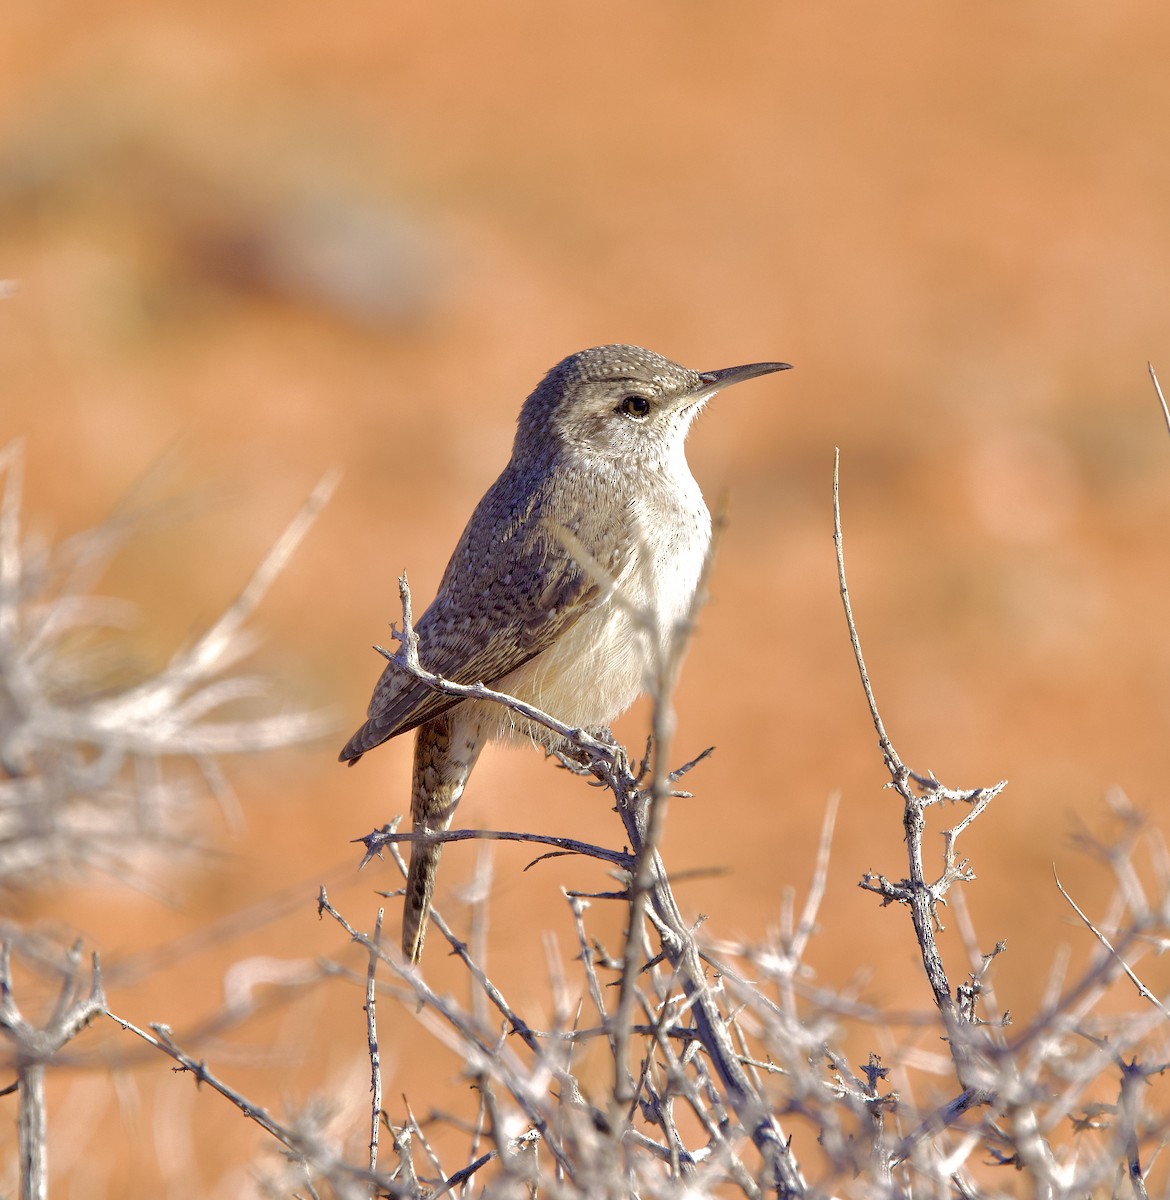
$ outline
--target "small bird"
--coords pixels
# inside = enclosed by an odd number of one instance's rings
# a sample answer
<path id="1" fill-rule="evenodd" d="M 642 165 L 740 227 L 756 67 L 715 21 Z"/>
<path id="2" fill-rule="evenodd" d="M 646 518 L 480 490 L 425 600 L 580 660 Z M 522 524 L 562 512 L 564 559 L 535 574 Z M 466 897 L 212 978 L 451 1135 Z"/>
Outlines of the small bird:
<path id="1" fill-rule="evenodd" d="M 427 670 L 457 683 L 482 683 L 536 706 L 575 728 L 604 729 L 646 689 L 655 654 L 645 628 L 632 613 L 647 613 L 666 639 L 689 612 L 712 537 L 710 515 L 685 458 L 685 439 L 694 418 L 713 395 L 729 385 L 790 367 L 787 363 L 766 362 L 698 373 L 641 347 L 609 344 L 570 355 L 550 370 L 521 408 L 511 459 L 478 504 L 450 560 L 434 600 L 416 623 L 420 662 Z M 415 832 L 446 831 L 483 745 L 490 740 L 530 740 L 550 747 L 554 735 L 498 704 L 444 696 L 389 662 L 374 689 L 366 720 L 339 755 L 351 764 L 385 740 L 417 728 L 410 802 Z M 442 845 L 413 842 L 405 894 L 402 951 L 413 964 L 421 957 Z"/>

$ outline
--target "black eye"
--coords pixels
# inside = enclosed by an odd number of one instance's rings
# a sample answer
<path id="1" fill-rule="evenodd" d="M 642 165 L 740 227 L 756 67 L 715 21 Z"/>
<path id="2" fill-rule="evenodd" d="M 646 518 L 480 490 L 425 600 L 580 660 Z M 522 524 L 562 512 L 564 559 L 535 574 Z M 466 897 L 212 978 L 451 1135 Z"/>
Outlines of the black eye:
<path id="1" fill-rule="evenodd" d="M 651 407 L 650 401 L 644 396 L 633 394 L 623 397 L 618 406 L 616 411 L 630 417 L 639 419 L 647 416 Z"/>

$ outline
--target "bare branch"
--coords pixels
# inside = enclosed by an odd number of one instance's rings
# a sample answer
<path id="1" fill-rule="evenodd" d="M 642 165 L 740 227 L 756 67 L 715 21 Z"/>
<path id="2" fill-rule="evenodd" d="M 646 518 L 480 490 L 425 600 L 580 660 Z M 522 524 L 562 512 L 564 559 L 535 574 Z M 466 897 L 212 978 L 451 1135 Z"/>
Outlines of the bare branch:
<path id="1" fill-rule="evenodd" d="M 1170 432 L 1170 409 L 1168 407 L 1153 364 L 1149 361 L 1147 368 L 1157 395 L 1168 430 Z"/>
<path id="2" fill-rule="evenodd" d="M 384 910 L 379 907 L 373 937 L 373 949 L 369 952 L 367 978 L 365 1009 L 367 1017 L 367 1032 L 371 1074 L 371 1111 L 369 1157 L 369 1169 L 372 1175 L 377 1169 L 379 1133 L 383 1117 L 382 1102 L 382 1083 L 376 1013 L 376 975 L 378 960 L 377 948 L 380 944 Z"/>
<path id="3" fill-rule="evenodd" d="M 1170 1009 L 1144 984 L 1121 956 L 1107 937 L 1087 916 L 1071 897 L 1062 884 L 1054 868 L 1053 875 L 1058 890 L 1083 923 L 1111 955 L 1137 989 L 1139 995 L 1158 1009 L 1163 1016 L 1170 1017 Z"/>
<path id="4" fill-rule="evenodd" d="M 124 643 L 111 640 L 109 624 L 122 613 L 90 593 L 106 560 L 141 523 L 130 516 L 117 517 L 50 550 L 40 550 L 21 535 L 21 446 L 15 442 L 0 453 L 4 482 L 0 505 L 0 882 L 10 885 L 97 868 L 119 878 L 132 878 L 145 849 L 191 849 L 190 818 L 194 798 L 205 790 L 222 799 L 229 795 L 214 757 L 278 747 L 321 735 L 335 724 L 329 713 L 288 711 L 222 716 L 227 707 L 265 699 L 272 689 L 261 680 L 229 672 L 253 644 L 247 626 L 263 596 L 309 528 L 334 487 L 334 476 L 323 480 L 266 557 L 238 598 L 208 632 L 158 671 L 127 686 L 109 666 L 125 659 Z"/>
<path id="5" fill-rule="evenodd" d="M 399 832 L 387 825 L 358 839 L 367 849 L 361 865 L 365 866 L 372 858 L 379 856 L 387 845 L 403 843 L 421 843 L 436 844 L 465 841 L 512 841 L 552 846 L 565 853 L 595 858 L 626 870 L 632 866 L 633 859 L 630 854 L 571 838 L 514 831 L 471 829 L 415 832 Z"/>

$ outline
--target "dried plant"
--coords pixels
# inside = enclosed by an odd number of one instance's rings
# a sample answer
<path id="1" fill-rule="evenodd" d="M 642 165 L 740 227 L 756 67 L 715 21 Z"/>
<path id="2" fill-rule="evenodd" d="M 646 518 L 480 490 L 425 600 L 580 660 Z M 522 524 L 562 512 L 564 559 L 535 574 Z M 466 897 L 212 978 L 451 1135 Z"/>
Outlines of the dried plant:
<path id="1" fill-rule="evenodd" d="M 284 711 L 223 715 L 267 695 L 265 681 L 233 670 L 252 646 L 247 626 L 266 591 L 287 562 L 336 485 L 333 476 L 323 480 L 229 608 L 204 635 L 177 651 L 164 667 L 126 684 L 117 679 L 121 644 L 112 634 L 125 621 L 128 606 L 94 594 L 94 588 L 110 558 L 139 525 L 133 514 L 118 516 L 55 547 L 42 547 L 21 531 L 22 447 L 13 442 L 0 455 L 0 773 L 0 887 L 17 887 L 88 869 L 120 877 L 137 868 L 145 850 L 187 846 L 200 789 L 224 798 L 226 789 L 217 760 L 226 755 L 285 746 L 323 734 L 333 723 L 325 713 Z"/>
<path id="2" fill-rule="evenodd" d="M 339 956 L 321 969 L 354 996 L 353 1039 L 369 1056 L 369 1103 L 363 1121 L 339 1128 L 325 1097 L 286 1117 L 254 1102 L 164 1023 L 144 1028 L 111 1013 L 116 1024 L 239 1109 L 279 1145 L 284 1163 L 266 1177 L 263 1194 L 275 1196 L 698 1197 L 1144 1197 L 1165 1192 L 1170 1178 L 1160 1153 L 1170 1130 L 1170 1104 L 1153 1082 L 1170 1064 L 1166 997 L 1141 981 L 1141 957 L 1170 945 L 1170 858 L 1159 834 L 1118 797 L 1112 801 L 1118 836 L 1081 845 L 1116 878 L 1115 904 L 1103 918 L 1089 915 L 1057 880 L 1092 949 L 1078 974 L 1058 954 L 1047 994 L 1036 1012 L 1013 1017 L 996 1005 L 994 972 L 1008 929 L 981 941 L 961 899 L 972 870 L 958 843 L 975 819 L 989 820 L 1004 784 L 960 791 L 905 766 L 884 724 L 866 670 L 846 582 L 839 510 L 836 531 L 840 588 L 849 634 L 905 837 L 906 864 L 859 880 L 891 916 L 906 911 L 921 954 L 924 1005 L 908 1018 L 821 984 L 807 959 L 827 889 L 834 806 L 830 804 L 804 904 L 788 903 L 778 929 L 748 945 L 718 941 L 718 914 L 700 928 L 681 914 L 659 846 L 670 802 L 700 758 L 672 770 L 670 700 L 683 638 L 644 628 L 662 651 L 652 685 L 653 727 L 646 757 L 635 764 L 621 748 L 480 685 L 458 685 L 430 674 L 420 664 L 408 585 L 402 580 L 403 624 L 391 661 L 438 691 L 505 705 L 556 734 L 563 764 L 610 793 L 621 823 L 610 847 L 517 831 L 452 830 L 442 834 L 405 834 L 393 823 L 364 837 L 366 859 L 388 855 L 405 874 L 399 843 L 416 838 L 530 841 L 545 855 L 589 855 L 619 879 L 609 892 L 564 891 L 578 940 L 571 960 L 549 951 L 547 996 L 522 1008 L 485 968 L 486 887 L 470 910 L 471 932 L 460 935 L 437 909 L 432 919 L 465 971 L 466 996 L 441 995 L 382 938 L 383 908 L 363 923 L 342 912 L 322 887 L 317 906 L 362 953 L 364 968 Z M 473 1088 L 467 1112 L 440 1113 L 425 1094 L 386 1101 L 379 1024 L 389 1006 L 458 1054 Z M 70 1036 L 103 1005 L 99 977 L 75 952 L 63 971 L 59 1024 Z M 608 947 L 591 928 L 591 914 L 603 904 L 620 904 L 627 916 L 621 943 Z M 0 985 L 0 1030 L 33 1046 L 11 997 L 5 960 Z M 944 903 L 963 936 L 963 961 L 947 962 L 937 936 Z M 929 849 L 928 820 L 957 806 L 960 816 L 942 835 L 937 862 Z M 581 1065 L 590 1047 L 601 1047 L 610 1068 L 605 1083 L 587 1082 Z M 41 1041 L 38 1065 L 50 1064 L 60 1041 Z M 860 1033 L 871 1048 L 859 1058 L 844 1050 Z"/>
<path id="3" fill-rule="evenodd" d="M 993 973 L 1001 938 L 981 950 L 958 895 L 973 873 L 957 842 L 1005 786 L 957 791 L 905 767 L 882 722 L 864 664 L 846 585 L 839 513 L 836 526 L 841 593 L 856 659 L 893 789 L 901 800 L 907 855 L 904 878 L 868 873 L 859 884 L 892 910 L 906 909 L 919 944 L 929 1005 L 905 1034 L 881 1010 L 819 985 L 805 959 L 826 887 L 833 813 L 830 805 L 807 899 L 798 917 L 790 907 L 780 930 L 755 945 L 713 947 L 680 915 L 657 840 L 677 783 L 700 760 L 669 770 L 670 694 L 678 659 L 660 659 L 654 686 L 654 732 L 645 761 L 633 767 L 624 751 L 482 685 L 460 686 L 426 672 L 419 660 L 408 585 L 402 579 L 403 623 L 397 653 L 383 652 L 400 668 L 446 694 L 501 703 L 558 735 L 563 762 L 611 791 L 622 825 L 623 850 L 523 832 L 455 830 L 442 834 L 399 834 L 396 822 L 365 837 L 366 857 L 389 853 L 404 874 L 398 843 L 416 838 L 521 840 L 605 862 L 624 882 L 612 892 L 564 892 L 578 934 L 571 964 L 551 955 L 547 1013 L 520 1012 L 482 965 L 482 935 L 460 938 L 438 911 L 432 919 L 467 972 L 467 1000 L 440 994 L 381 939 L 382 909 L 365 934 L 321 892 L 319 906 L 367 956 L 365 973 L 336 962 L 328 969 L 363 995 L 372 1084 L 366 1153 L 360 1160 L 340 1154 L 335 1140 L 318 1156 L 303 1129 L 254 1115 L 285 1146 L 292 1165 L 271 1194 L 288 1195 L 311 1184 L 315 1195 L 647 1196 L 1066 1197 L 1121 1193 L 1144 1197 L 1170 1122 L 1170 1107 L 1145 1085 L 1167 1065 L 1165 1003 L 1141 984 L 1129 960 L 1143 944 L 1162 943 L 1170 925 L 1170 869 L 1159 837 L 1119 803 L 1124 835 L 1114 846 L 1091 845 L 1117 872 L 1120 899 L 1106 932 L 1081 915 L 1100 950 L 1077 979 L 1055 976 L 1043 1009 L 1019 1026 L 994 1010 Z M 388 1001 L 401 1005 L 464 1061 L 477 1098 L 473 1112 L 418 1118 L 410 1104 L 383 1109 L 377 1012 Z M 947 968 L 936 938 L 941 905 L 949 899 L 965 934 L 968 962 Z M 588 930 L 593 905 L 622 903 L 628 914 L 625 937 L 612 951 Z M 135 1031 L 250 1112 L 251 1108 L 158 1029 Z M 937 875 L 927 866 L 927 812 L 946 806 L 966 809 L 943 838 Z M 590 1091 L 578 1073 L 584 1046 L 603 1044 L 612 1067 L 607 1088 Z M 434 1133 L 452 1121 L 466 1133 L 466 1150 L 455 1163 L 440 1158 Z M 854 1063 L 841 1048 L 844 1023 L 864 1028 L 875 1049 Z M 1151 899 L 1134 862 L 1145 846 L 1157 853 L 1156 896 Z M 1137 986 L 1137 1010 L 1102 1015 L 1120 984 Z M 481 901 L 472 918 L 476 930 L 487 924 Z"/>
<path id="4" fill-rule="evenodd" d="M 334 723 L 322 712 L 223 713 L 265 694 L 262 680 L 232 672 L 251 645 L 246 625 L 336 485 L 332 476 L 324 479 L 254 573 L 239 597 L 205 634 L 173 655 L 167 665 L 128 684 L 111 683 L 92 669 L 119 656 L 121 643 L 111 649 L 111 630 L 126 610 L 92 591 L 111 555 L 137 526 L 132 516 L 113 519 L 56 547 L 41 547 L 22 532 L 22 447 L 16 442 L 0 452 L 0 858 L 0 887 L 10 891 L 90 871 L 128 879 L 139 871 L 148 852 L 188 848 L 199 799 L 193 780 L 217 797 L 226 795 L 218 761 L 224 755 L 288 745 L 325 733 Z M 85 968 L 80 944 L 63 949 L 5 920 L 0 945 L 0 1043 L 15 1073 L 18 1093 L 21 1195 L 31 1200 L 47 1195 L 45 1073 L 62 1049 L 105 1008 L 98 956 Z M 14 949 L 57 988 L 57 998 L 43 1017 L 28 1017 L 17 1002 L 12 963 Z"/>

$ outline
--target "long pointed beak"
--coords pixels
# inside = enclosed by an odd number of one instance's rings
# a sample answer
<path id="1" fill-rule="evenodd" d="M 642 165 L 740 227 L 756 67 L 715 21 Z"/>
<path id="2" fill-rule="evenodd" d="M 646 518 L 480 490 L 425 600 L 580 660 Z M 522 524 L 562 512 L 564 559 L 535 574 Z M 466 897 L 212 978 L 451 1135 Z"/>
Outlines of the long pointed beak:
<path id="1" fill-rule="evenodd" d="M 775 362 L 763 362 L 742 365 L 709 372 L 700 373 L 701 386 L 694 399 L 707 400 L 717 392 L 729 386 L 766 374 L 791 369 L 791 364 Z"/>

